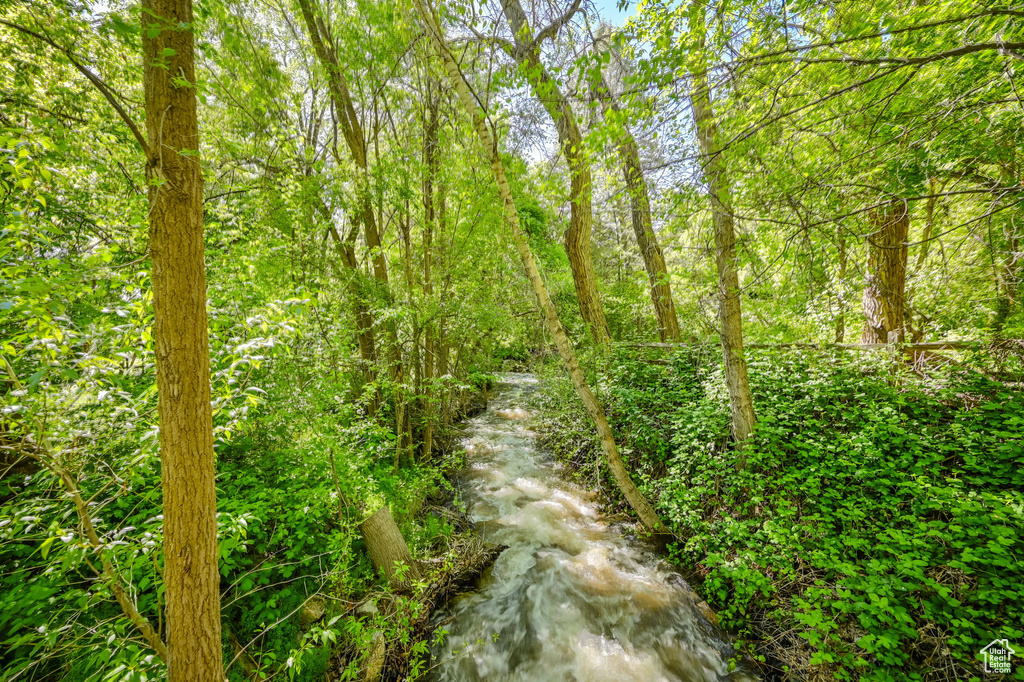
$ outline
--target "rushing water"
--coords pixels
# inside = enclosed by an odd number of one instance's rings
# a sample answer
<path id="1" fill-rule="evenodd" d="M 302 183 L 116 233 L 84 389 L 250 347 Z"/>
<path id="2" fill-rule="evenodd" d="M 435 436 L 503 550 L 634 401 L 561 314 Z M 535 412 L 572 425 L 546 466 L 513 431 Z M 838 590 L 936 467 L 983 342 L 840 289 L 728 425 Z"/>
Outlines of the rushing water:
<path id="1" fill-rule="evenodd" d="M 624 536 L 620 528 L 602 516 L 591 494 L 563 479 L 554 460 L 538 450 L 528 423 L 531 415 L 524 407 L 537 382 L 531 374 L 507 374 L 487 411 L 469 422 L 467 469 L 463 473 L 462 492 L 476 528 L 488 542 L 509 546 L 481 579 L 478 590 L 462 597 L 443 615 L 448 636 L 435 650 L 439 663 L 431 677 L 439 682 L 500 681 L 654 682 L 677 681 L 752 680 L 747 674 L 729 673 L 726 661 L 731 650 L 695 607 L 695 597 L 682 578 L 640 543 Z"/>

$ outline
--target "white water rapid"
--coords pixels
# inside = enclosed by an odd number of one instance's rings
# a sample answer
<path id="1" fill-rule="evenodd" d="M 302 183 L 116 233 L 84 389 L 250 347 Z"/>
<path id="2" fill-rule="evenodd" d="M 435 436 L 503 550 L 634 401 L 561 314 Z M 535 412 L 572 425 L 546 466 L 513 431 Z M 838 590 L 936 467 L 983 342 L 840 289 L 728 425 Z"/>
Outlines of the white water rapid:
<path id="1" fill-rule="evenodd" d="M 727 659 L 732 647 L 717 634 L 695 605 L 695 597 L 683 579 L 639 541 L 625 537 L 621 529 L 601 515 L 593 495 L 563 479 L 553 458 L 539 451 L 529 425 L 531 415 L 524 407 L 537 382 L 531 374 L 508 374 L 504 378 L 487 411 L 470 421 L 464 445 L 468 454 L 460 488 L 476 528 L 487 542 L 509 546 L 481 579 L 477 590 L 457 599 L 441 617 L 449 634 L 434 650 L 436 665 L 429 677 L 437 682 L 499 681 L 518 682 L 698 682 L 754 680 L 748 673 L 728 672 Z"/>

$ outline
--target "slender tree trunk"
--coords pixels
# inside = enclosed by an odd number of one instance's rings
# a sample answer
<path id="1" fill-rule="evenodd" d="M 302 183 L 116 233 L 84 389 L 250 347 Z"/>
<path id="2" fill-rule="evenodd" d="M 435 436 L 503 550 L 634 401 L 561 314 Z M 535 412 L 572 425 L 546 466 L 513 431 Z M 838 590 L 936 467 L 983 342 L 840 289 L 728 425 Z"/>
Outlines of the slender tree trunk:
<path id="1" fill-rule="evenodd" d="M 487 125 L 485 118 L 445 40 L 439 24 L 428 12 L 423 0 L 413 0 L 421 20 L 443 62 L 451 83 L 471 120 L 488 155 L 493 176 L 498 187 L 505 215 L 529 280 L 543 312 L 546 327 L 554 340 L 574 386 L 595 426 L 610 470 L 625 498 L 647 528 L 654 532 L 667 532 L 653 508 L 631 480 L 619 453 L 603 407 L 588 385 L 580 367 L 571 343 L 559 319 L 520 224 L 517 211 L 496 141 Z"/>
<path id="2" fill-rule="evenodd" d="M 168 639 L 168 674 L 171 682 L 224 680 L 221 641 L 216 503 L 203 228 L 203 179 L 198 155 L 199 143 L 195 81 L 192 0 L 142 0 L 145 106 L 147 119 L 150 234 L 163 500 L 163 522 Z"/>
<path id="3" fill-rule="evenodd" d="M 335 112 L 354 163 L 357 168 L 356 183 L 366 244 L 369 250 L 374 275 L 386 299 L 390 302 L 391 294 L 388 285 L 388 273 L 369 184 L 367 144 L 362 125 L 352 100 L 344 68 L 340 61 L 328 28 L 314 8 L 315 0 L 297 0 L 309 36 L 318 59 L 326 71 Z M 404 381 L 405 377 L 397 326 L 393 320 L 385 324 L 390 377 L 394 390 L 395 429 L 399 437 L 400 447 L 407 447 L 410 436 L 408 429 L 409 421 L 405 403 Z M 375 139 L 378 130 L 375 126 Z"/>
<path id="4" fill-rule="evenodd" d="M 437 186 L 437 232 L 434 240 L 437 245 L 436 260 L 432 259 L 432 271 L 435 265 L 446 275 L 440 280 L 439 298 L 445 300 L 450 290 L 451 278 L 451 271 L 448 254 L 447 241 L 447 185 L 442 175 Z M 435 377 L 446 377 L 449 373 L 449 365 L 450 347 L 446 320 L 443 315 L 437 322 L 437 336 L 435 344 Z M 440 423 L 448 423 L 450 416 L 449 403 L 445 397 L 449 392 L 442 392 L 442 397 L 438 407 L 438 414 L 437 418 Z"/>
<path id="5" fill-rule="evenodd" d="M 846 282 L 848 262 L 847 245 L 846 239 L 842 232 L 841 227 L 837 231 L 838 265 L 838 293 L 837 297 L 839 310 L 835 322 L 835 343 L 844 343 L 846 328 Z"/>
<path id="6" fill-rule="evenodd" d="M 861 343 L 879 343 L 904 342 L 906 333 L 905 314 L 905 293 L 908 247 L 909 215 L 906 201 L 895 200 L 872 214 L 872 220 L 877 230 L 868 238 L 869 253 L 863 302 L 866 321 L 861 339 Z"/>
<path id="7" fill-rule="evenodd" d="M 424 215 L 423 258 L 423 270 L 424 292 L 430 301 L 434 303 L 434 292 L 432 272 L 433 238 L 435 219 L 434 182 L 439 172 L 439 155 L 438 142 L 440 122 L 439 118 L 441 81 L 431 78 L 428 82 L 428 110 L 424 118 L 424 143 L 423 147 L 424 171 L 422 192 Z M 429 461 L 433 448 L 434 406 L 433 381 L 435 374 L 435 354 L 439 345 L 438 341 L 437 322 L 430 321 L 424 335 L 425 351 L 423 361 L 423 423 L 422 458 Z"/>
<path id="8" fill-rule="evenodd" d="M 740 294 L 735 252 L 735 236 L 732 201 L 732 190 L 725 159 L 717 139 L 717 128 L 710 96 L 710 86 L 707 74 L 705 0 L 694 0 L 690 6 L 690 28 L 696 39 L 696 48 L 693 54 L 693 89 L 691 100 L 697 132 L 701 159 L 710 196 L 716 243 L 716 263 L 718 274 L 719 311 L 724 367 L 731 407 L 733 436 L 740 448 L 751 434 L 756 422 L 743 345 Z M 746 463 L 741 459 L 738 464 L 742 467 Z"/>
<path id="9" fill-rule="evenodd" d="M 554 121 L 563 153 L 570 171 L 570 223 L 565 235 L 565 246 L 569 259 L 582 317 L 595 341 L 602 344 L 610 340 L 609 330 L 598 290 L 591 249 L 591 240 L 593 223 L 592 200 L 592 176 L 585 144 L 574 111 L 540 59 L 540 51 L 519 0 L 502 0 L 502 7 L 514 35 L 515 45 L 512 56 L 524 68 L 534 93 Z"/>
<path id="10" fill-rule="evenodd" d="M 356 258 L 355 245 L 356 233 L 359 223 L 355 222 L 352 229 L 344 238 L 340 235 L 326 206 L 321 206 L 321 212 L 328 224 L 331 238 L 345 271 L 345 285 L 356 323 L 356 331 L 357 341 L 363 366 L 362 370 L 365 382 L 373 382 L 373 368 L 376 361 L 376 345 L 373 328 L 373 320 L 368 308 L 366 286 Z"/>
<path id="11" fill-rule="evenodd" d="M 637 143 L 629 128 L 623 123 L 617 146 L 630 203 L 632 225 L 638 246 L 649 278 L 650 292 L 659 328 L 659 335 L 662 342 L 677 342 L 680 338 L 680 328 L 671 291 L 671 285 L 662 250 L 654 233 L 648 186 L 644 176 Z M 620 111 L 619 104 L 605 82 L 603 76 L 599 76 L 598 95 L 605 112 Z"/>
<path id="12" fill-rule="evenodd" d="M 997 337 L 1001 336 L 1006 322 L 1017 302 L 1020 277 L 1021 262 L 1024 257 L 1022 250 L 1022 238 L 1016 223 L 1016 212 L 1006 210 L 1002 217 L 1002 237 L 1000 246 L 1005 247 L 996 274 L 996 287 L 997 295 L 995 315 L 993 319 L 993 329 Z M 1016 184 L 1017 164 L 1012 159 L 1010 162 L 1002 164 L 1001 173 L 1002 184 L 1008 187 Z M 1001 195 L 996 198 L 997 203 L 1004 204 L 1007 198 Z M 990 242 L 990 248 L 995 256 L 996 244 Z"/>
<path id="13" fill-rule="evenodd" d="M 647 185 L 644 178 L 635 141 L 628 134 L 628 138 L 620 142 L 620 154 L 622 161 L 624 176 L 630 198 L 632 223 L 638 246 L 644 261 L 649 280 L 651 296 L 659 326 L 659 334 L 662 341 L 674 342 L 680 340 L 680 328 L 671 291 L 670 279 L 665 262 L 663 253 L 653 230 L 652 217 Z"/>
<path id="14" fill-rule="evenodd" d="M 359 171 L 356 175 L 357 192 L 360 204 L 360 215 L 364 230 L 364 238 L 369 249 L 375 278 L 384 284 L 388 281 L 386 263 L 381 247 L 381 243 L 368 180 L 368 164 L 366 142 L 361 122 L 354 106 L 349 90 L 346 76 L 327 27 L 314 9 L 315 0 L 297 0 L 316 56 L 327 73 L 330 91 L 336 115 L 353 161 Z"/>
<path id="15" fill-rule="evenodd" d="M 392 361 L 394 389 L 394 403 L 396 418 L 397 449 L 396 454 L 396 470 L 401 461 L 412 461 L 413 440 L 411 411 L 406 383 L 407 376 L 401 348 L 397 343 L 397 325 L 389 322 L 389 331 L 392 341 Z M 404 254 L 403 267 L 408 295 L 407 304 L 413 311 L 413 276 L 411 264 L 411 232 L 407 201 L 404 215 L 399 216 L 398 220 Z M 413 324 L 413 355 L 410 359 L 414 373 L 417 366 L 416 350 L 418 342 L 418 321 L 414 315 Z"/>
<path id="16" fill-rule="evenodd" d="M 936 196 L 929 196 L 926 202 L 925 209 L 925 223 L 915 268 L 919 273 L 927 258 L 930 245 L 931 237 L 934 227 L 934 214 L 937 198 Z M 937 184 L 935 178 L 929 178 L 929 195 L 933 195 L 937 194 Z M 943 184 L 942 189 L 946 186 Z"/>
<path id="17" fill-rule="evenodd" d="M 326 73 L 334 111 L 352 160 L 357 169 L 355 176 L 356 191 L 359 204 L 358 214 L 363 228 L 364 239 L 369 250 L 374 277 L 388 297 L 388 275 L 369 184 L 368 158 L 364 131 L 351 97 L 346 76 L 327 26 L 314 8 L 317 0 L 297 0 L 314 51 Z M 356 322 L 360 340 L 361 354 L 368 350 L 369 332 L 372 328 L 372 317 L 365 302 L 370 296 L 361 296 L 356 313 Z M 393 383 L 402 372 L 394 360 L 397 349 L 397 328 L 390 322 L 387 326 L 387 340 L 390 346 L 387 355 L 390 364 L 389 375 Z M 356 278 L 360 294 L 368 293 L 366 282 Z M 377 401 L 371 403 L 372 412 L 376 412 Z M 373 350 L 376 359 L 378 349 L 374 345 Z"/>

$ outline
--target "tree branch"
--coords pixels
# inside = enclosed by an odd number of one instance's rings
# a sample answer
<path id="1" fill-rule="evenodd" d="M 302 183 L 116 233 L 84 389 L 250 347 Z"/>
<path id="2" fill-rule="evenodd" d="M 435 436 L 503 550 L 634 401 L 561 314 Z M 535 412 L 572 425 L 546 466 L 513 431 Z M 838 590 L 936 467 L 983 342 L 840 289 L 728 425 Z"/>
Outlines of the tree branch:
<path id="1" fill-rule="evenodd" d="M 472 42 L 487 44 L 498 47 L 505 51 L 511 57 L 515 58 L 516 48 L 512 42 L 499 36 L 488 36 L 481 34 L 474 26 L 467 26 L 476 37 Z"/>
<path id="2" fill-rule="evenodd" d="M 966 45 L 929 56 L 910 58 L 878 58 L 870 59 L 846 57 L 828 58 L 797 58 L 793 61 L 812 64 L 829 63 L 837 63 L 855 65 L 876 65 L 893 64 L 901 66 L 916 65 L 922 65 L 949 58 L 961 56 L 978 52 L 996 50 L 1001 53 L 1019 59 L 1024 59 L 1024 55 L 1016 51 L 1024 48 L 1024 42 L 991 42 Z"/>
<path id="3" fill-rule="evenodd" d="M 554 38 L 564 25 L 568 23 L 576 13 L 581 11 L 581 4 L 582 0 L 575 0 L 568 10 L 562 15 L 553 21 L 546 27 L 539 32 L 530 45 L 531 50 L 538 49 L 544 40 Z"/>
<path id="4" fill-rule="evenodd" d="M 733 65 L 741 64 L 747 62 L 756 62 L 764 59 L 788 54 L 804 52 L 823 47 L 833 47 L 854 42 L 898 35 L 904 33 L 956 23 L 989 16 L 1007 16 L 1024 17 L 1024 11 L 992 9 L 948 19 L 923 23 L 888 31 L 882 31 L 850 37 L 832 41 L 825 41 L 799 46 L 788 47 L 784 49 L 733 61 Z"/>
<path id="5" fill-rule="evenodd" d="M 114 109 L 122 120 L 129 128 L 147 159 L 150 160 L 151 153 L 144 137 L 135 122 L 118 102 L 109 86 L 95 74 L 75 58 L 71 50 L 60 45 L 46 36 L 13 22 L 0 19 L 1 24 L 32 37 L 52 47 L 62 53 L 76 69 L 92 83 Z"/>

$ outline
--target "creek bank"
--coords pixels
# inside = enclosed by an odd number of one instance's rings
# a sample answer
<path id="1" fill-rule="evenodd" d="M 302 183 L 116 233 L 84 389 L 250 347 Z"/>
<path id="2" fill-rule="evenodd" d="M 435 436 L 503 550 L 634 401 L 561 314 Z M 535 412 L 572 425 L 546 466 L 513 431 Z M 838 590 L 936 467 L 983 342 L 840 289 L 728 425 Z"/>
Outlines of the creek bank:
<path id="1" fill-rule="evenodd" d="M 462 440 L 466 437 L 465 422 L 485 411 L 495 384 L 493 376 L 483 375 L 469 387 L 459 391 L 450 406 L 451 423 L 434 435 L 435 455 L 440 472 L 447 484 L 416 502 L 397 519 L 400 523 L 411 518 L 431 517 L 452 528 L 451 535 L 414 559 L 422 579 L 411 590 L 395 591 L 378 581 L 376 588 L 360 595 L 336 615 L 355 618 L 360 624 L 353 628 L 354 636 L 346 638 L 333 654 L 326 680 L 338 680 L 358 669 L 358 679 L 367 682 L 386 682 L 410 679 L 421 664 L 423 653 L 436 627 L 432 622 L 435 612 L 461 593 L 472 589 L 479 576 L 491 566 L 505 547 L 481 541 L 466 511 L 460 507 L 456 490 L 456 479 L 465 462 L 460 455 Z M 395 638 L 386 637 L 377 627 L 383 621 L 400 622 L 401 630 Z M 325 615 L 322 610 L 308 625 Z"/>
<path id="2" fill-rule="evenodd" d="M 481 575 L 478 590 L 462 595 L 438 615 L 436 623 L 440 635 L 433 646 L 430 679 L 435 682 L 467 682 L 475 680 L 557 682 L 576 679 L 591 682 L 635 680 L 704 682 L 754 679 L 747 670 L 731 669 L 732 646 L 706 616 L 691 588 L 617 517 L 602 514 L 592 492 L 568 481 L 550 455 L 537 447 L 531 410 L 524 409 L 537 386 L 533 375 L 509 374 L 486 412 L 470 421 L 470 434 L 464 444 L 469 455 L 459 483 L 468 511 L 483 539 L 506 547 L 492 567 Z"/>
<path id="3" fill-rule="evenodd" d="M 671 547 L 671 560 L 700 574 L 693 582 L 770 680 L 917 679 L 935 682 L 984 678 L 976 653 L 998 634 L 1009 641 L 1021 637 L 1022 599 L 1015 589 L 1021 552 L 1021 417 L 1024 399 L 1017 388 L 992 381 L 978 373 L 955 370 L 921 376 L 895 369 L 889 359 L 797 349 L 751 351 L 751 363 L 759 369 L 752 379 L 761 427 L 745 453 L 749 466 L 738 469 L 731 445 L 728 408 L 717 358 L 698 349 L 681 349 L 656 365 L 638 351 L 618 351 L 600 368 L 598 382 L 633 475 L 645 481 L 664 518 L 685 541 Z M 554 371 L 537 403 L 545 413 L 544 440 L 589 488 L 606 476 L 592 465 L 598 453 L 583 415 Z"/>
<path id="4" fill-rule="evenodd" d="M 641 544 L 680 575 L 693 596 L 694 606 L 713 627 L 722 639 L 740 641 L 739 634 L 722 625 L 720 616 L 709 604 L 705 595 L 705 573 L 681 564 L 673 554 L 674 536 L 652 536 L 632 513 L 630 507 L 608 476 L 602 459 L 599 441 L 586 424 L 574 419 L 573 409 L 566 412 L 555 408 L 543 393 L 538 393 L 530 403 L 533 408 L 547 415 L 549 419 L 538 419 L 535 426 L 539 445 L 554 456 L 564 470 L 567 477 L 592 491 L 595 500 L 606 517 L 616 522 L 630 541 Z M 737 667 L 750 672 L 757 670 L 768 679 L 772 679 L 771 671 L 745 653 L 738 651 L 733 660 Z M 626 460 L 631 475 L 639 480 L 646 478 L 661 479 L 667 474 L 663 464 L 648 472 L 637 471 Z M 632 446 L 628 439 L 623 439 L 624 447 Z M 613 410 L 609 410 L 613 423 L 616 416 Z M 749 634 L 742 642 L 749 645 Z"/>

